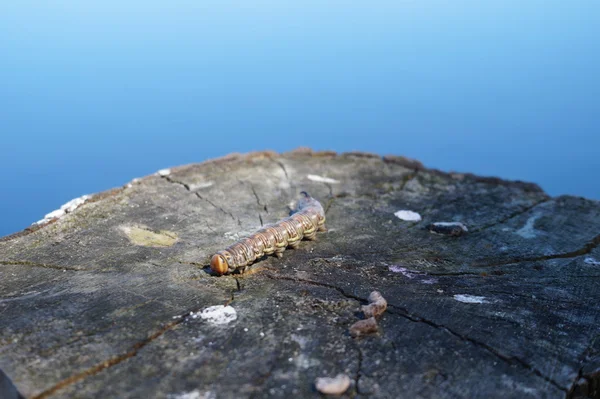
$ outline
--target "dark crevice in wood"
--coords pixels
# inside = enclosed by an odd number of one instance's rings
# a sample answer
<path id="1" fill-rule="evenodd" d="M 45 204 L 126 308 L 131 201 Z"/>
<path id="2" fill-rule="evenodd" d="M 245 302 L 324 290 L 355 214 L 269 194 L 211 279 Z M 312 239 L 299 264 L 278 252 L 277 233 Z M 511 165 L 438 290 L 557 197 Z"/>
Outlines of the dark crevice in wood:
<path id="1" fill-rule="evenodd" d="M 249 184 L 251 185 L 251 190 L 256 200 L 258 206 L 264 208 L 262 209 L 266 209 L 266 205 L 262 204 L 262 203 L 259 197 L 253 184 Z"/>
<path id="2" fill-rule="evenodd" d="M 160 176 L 169 182 L 171 183 L 180 185 L 184 187 L 187 191 L 191 191 L 190 186 L 187 184 L 180 181 L 176 180 L 172 178 L 168 175 L 164 175 L 166 176 Z"/>
<path id="3" fill-rule="evenodd" d="M 281 161 L 271 158 L 269 158 L 271 161 L 278 165 L 279 168 L 284 172 L 285 178 L 287 182 L 289 185 L 290 193 L 290 197 L 294 196 L 299 193 L 294 192 L 296 191 L 295 186 L 291 179 L 285 166 Z"/>
<path id="4" fill-rule="evenodd" d="M 332 185 L 329 183 L 325 183 L 325 184 L 329 191 L 329 196 L 330 198 L 334 198 L 333 189 Z"/>
<path id="5" fill-rule="evenodd" d="M 274 162 L 278 164 L 278 165 L 282 170 L 283 171 L 287 181 L 290 182 L 289 176 L 285 166 L 281 161 L 274 160 Z"/>

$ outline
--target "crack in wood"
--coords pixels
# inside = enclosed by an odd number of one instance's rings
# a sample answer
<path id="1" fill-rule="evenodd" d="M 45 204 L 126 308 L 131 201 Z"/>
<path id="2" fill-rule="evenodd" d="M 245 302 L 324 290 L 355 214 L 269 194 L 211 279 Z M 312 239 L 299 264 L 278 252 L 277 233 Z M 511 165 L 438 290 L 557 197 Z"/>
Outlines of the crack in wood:
<path id="1" fill-rule="evenodd" d="M 216 208 L 225 214 L 230 216 L 235 222 L 236 220 L 240 226 L 242 226 L 240 219 L 235 217 L 231 212 L 225 210 L 208 199 L 204 197 L 197 192 L 193 192 L 198 198 L 207 202 L 212 206 Z M 171 183 L 180 185 L 184 187 L 187 191 L 192 192 L 191 190 L 189 185 L 180 181 L 173 179 L 170 176 L 166 175 L 161 177 Z"/>
<path id="2" fill-rule="evenodd" d="M 284 164 L 280 161 L 274 160 L 274 161 L 283 171 L 287 181 L 291 184 L 291 182 L 288 173 Z"/>
<path id="3" fill-rule="evenodd" d="M 86 378 L 97 374 L 106 369 L 112 367 L 137 355 L 138 352 L 147 345 L 187 319 L 186 317 L 169 323 L 145 339 L 137 343 L 127 352 L 109 359 L 101 362 L 96 365 L 81 372 L 75 374 L 63 380 L 41 392 L 31 397 L 30 399 L 44 399 L 50 397 L 60 390 Z"/>
<path id="4" fill-rule="evenodd" d="M 262 204 L 258 195 L 253 184 L 251 184 L 251 190 L 256 200 L 258 206 L 261 207 L 266 210 L 266 205 L 264 205 Z"/>
<path id="5" fill-rule="evenodd" d="M 498 261 L 497 262 L 476 264 L 471 265 L 471 267 L 494 267 L 526 262 L 533 262 L 557 259 L 565 259 L 577 257 L 591 253 L 600 243 L 600 233 L 587 243 L 581 248 L 573 251 L 548 255 L 530 256 L 517 257 Z"/>
<path id="6" fill-rule="evenodd" d="M 355 390 L 357 395 L 361 395 L 360 386 L 359 388 L 360 379 L 363 373 L 362 372 L 363 357 L 364 355 L 360 346 L 357 342 L 356 347 L 358 355 L 357 363 L 358 361 L 357 370 L 354 378 L 355 386 Z"/>
<path id="7" fill-rule="evenodd" d="M 331 206 L 335 200 L 337 198 L 333 197 L 329 199 L 328 200 L 324 210 L 324 214 L 325 212 L 326 216 Z"/>
<path id="8" fill-rule="evenodd" d="M 538 206 L 552 201 L 553 199 L 547 197 L 533 203 L 533 204 L 522 209 L 514 212 L 504 218 L 500 219 L 496 221 L 480 227 L 470 229 L 472 233 L 477 233 L 492 227 L 503 224 L 510 220 L 526 213 L 530 211 Z"/>
<path id="9" fill-rule="evenodd" d="M 165 176 L 160 176 L 169 182 L 171 183 L 180 185 L 184 187 L 187 191 L 191 191 L 190 186 L 187 184 L 178 180 L 176 180 L 172 178 L 168 175 L 163 175 Z"/>
<path id="10" fill-rule="evenodd" d="M 236 218 L 231 212 L 227 211 L 226 211 L 221 207 L 217 205 L 208 199 L 202 196 L 197 192 L 193 193 L 199 198 L 207 202 L 212 206 L 219 210 L 223 213 L 230 216 L 235 222 L 236 219 L 241 226 L 240 218 Z"/>
<path id="11" fill-rule="evenodd" d="M 153 333 L 145 339 L 136 343 L 126 352 L 120 355 L 115 356 L 101 362 L 81 372 L 74 374 L 67 378 L 60 381 L 52 386 L 37 394 L 29 398 L 32 399 L 45 399 L 55 394 L 59 391 L 65 388 L 89 377 L 97 374 L 107 369 L 117 365 L 137 355 L 139 351 L 168 332 L 189 319 L 191 313 L 197 312 L 201 309 L 194 310 L 185 312 L 183 317 L 165 324 L 164 326 Z"/>

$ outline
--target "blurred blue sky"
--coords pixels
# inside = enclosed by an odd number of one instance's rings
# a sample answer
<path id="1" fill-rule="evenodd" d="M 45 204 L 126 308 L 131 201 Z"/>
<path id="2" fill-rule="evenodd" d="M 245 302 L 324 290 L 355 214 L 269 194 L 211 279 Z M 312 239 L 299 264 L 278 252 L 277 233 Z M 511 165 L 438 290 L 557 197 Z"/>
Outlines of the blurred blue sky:
<path id="1" fill-rule="evenodd" d="M 87 2 L 72 0 L 41 1 L 4 1 L 0 6 L 0 202 L 0 236 L 20 230 L 74 197 L 105 190 L 162 168 L 199 161 L 237 151 L 268 149 L 283 151 L 302 146 L 340 151 L 357 150 L 413 156 L 431 167 L 537 182 L 552 195 L 567 193 L 600 199 L 600 64 L 600 1 L 567 2 L 550 0 L 424 1 L 277 1 L 147 0 Z"/>

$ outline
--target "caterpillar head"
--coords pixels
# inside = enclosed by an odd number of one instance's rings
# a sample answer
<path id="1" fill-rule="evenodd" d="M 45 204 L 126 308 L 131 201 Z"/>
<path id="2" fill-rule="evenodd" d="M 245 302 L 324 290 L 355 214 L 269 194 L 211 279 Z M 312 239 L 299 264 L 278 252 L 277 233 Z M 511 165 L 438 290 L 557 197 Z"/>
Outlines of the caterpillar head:
<path id="1" fill-rule="evenodd" d="M 225 257 L 225 256 L 222 255 L 218 253 L 211 258 L 210 266 L 212 271 L 220 275 L 227 273 L 229 269 L 229 265 Z"/>

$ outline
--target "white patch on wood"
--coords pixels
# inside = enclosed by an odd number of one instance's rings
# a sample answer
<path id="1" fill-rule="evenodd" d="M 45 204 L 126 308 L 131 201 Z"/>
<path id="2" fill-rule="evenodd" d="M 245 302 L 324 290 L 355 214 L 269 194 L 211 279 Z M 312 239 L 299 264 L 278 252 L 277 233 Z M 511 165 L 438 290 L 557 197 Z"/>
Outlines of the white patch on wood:
<path id="1" fill-rule="evenodd" d="M 489 303 L 486 299 L 486 297 L 480 296 L 476 296 L 465 294 L 457 294 L 453 296 L 455 300 L 459 301 L 459 302 L 476 304 Z"/>
<path id="2" fill-rule="evenodd" d="M 323 377 L 315 379 L 315 386 L 318 391 L 324 394 L 331 395 L 340 395 L 344 393 L 349 387 L 351 382 L 350 378 L 345 374 L 339 374 L 333 378 L 327 377 Z"/>
<path id="3" fill-rule="evenodd" d="M 191 312 L 190 316 L 195 319 L 199 317 L 213 325 L 224 325 L 236 320 L 237 318 L 237 312 L 232 306 L 216 305 L 207 308 L 199 312 Z"/>
<path id="4" fill-rule="evenodd" d="M 535 221 L 541 216 L 539 215 L 533 215 L 528 219 L 523 227 L 515 232 L 517 234 L 524 238 L 528 239 L 535 238 L 537 235 L 536 231 L 534 227 Z"/>
<path id="5" fill-rule="evenodd" d="M 157 172 L 158 175 L 162 177 L 170 175 L 171 171 L 171 170 L 167 168 L 168 169 L 162 169 Z"/>
<path id="6" fill-rule="evenodd" d="M 307 174 L 307 178 L 312 181 L 325 183 L 332 184 L 336 184 L 340 183 L 339 181 L 332 178 L 324 177 L 316 175 L 309 174 L 308 176 Z"/>
<path id="7" fill-rule="evenodd" d="M 411 221 L 418 222 L 422 220 L 422 218 L 420 214 L 416 212 L 408 210 L 400 210 L 394 213 L 394 215 L 400 219 L 406 221 Z"/>
<path id="8" fill-rule="evenodd" d="M 584 259 L 584 263 L 595 266 L 600 266 L 600 261 L 599 261 L 592 257 L 589 257 Z"/>
<path id="9" fill-rule="evenodd" d="M 33 224 L 37 224 L 35 225 L 43 224 L 52 220 L 56 218 L 61 218 L 66 214 L 72 212 L 88 200 L 90 197 L 89 195 L 85 195 L 80 197 L 73 199 L 63 205 L 58 209 L 51 212 L 45 215 L 44 219 L 38 221 Z"/>

